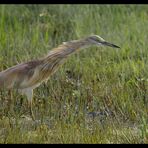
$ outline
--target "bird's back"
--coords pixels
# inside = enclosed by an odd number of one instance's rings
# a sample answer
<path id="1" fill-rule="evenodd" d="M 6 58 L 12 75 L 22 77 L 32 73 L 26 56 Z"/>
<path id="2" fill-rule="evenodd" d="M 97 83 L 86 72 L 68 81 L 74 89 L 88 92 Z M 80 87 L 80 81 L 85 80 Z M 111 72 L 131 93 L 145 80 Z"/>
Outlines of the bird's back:
<path id="1" fill-rule="evenodd" d="M 39 63 L 39 61 L 30 61 L 32 62 L 28 62 L 20 64 L 17 65 L 9 68 L 1 72 L 0 73 L 0 88 L 5 88 L 7 89 L 28 87 L 26 82 L 28 82 L 29 79 L 33 76 L 35 68 L 36 68 Z M 30 85 L 29 82 L 28 85 Z"/>

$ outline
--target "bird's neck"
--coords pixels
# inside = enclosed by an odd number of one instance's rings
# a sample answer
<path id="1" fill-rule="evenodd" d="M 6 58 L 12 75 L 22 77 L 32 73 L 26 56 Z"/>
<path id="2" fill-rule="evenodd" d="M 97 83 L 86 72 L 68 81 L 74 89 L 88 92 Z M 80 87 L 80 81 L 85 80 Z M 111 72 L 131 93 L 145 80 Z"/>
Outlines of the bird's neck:
<path id="1" fill-rule="evenodd" d="M 78 48 L 79 49 L 82 48 L 86 45 L 85 42 L 83 42 L 79 40 L 80 41 L 73 41 L 67 42 L 62 44 L 56 48 L 50 51 L 47 55 L 48 56 L 46 56 L 40 60 L 41 62 L 40 67 L 40 71 L 39 69 L 41 76 L 42 74 L 42 79 L 45 80 L 58 69 L 58 67 L 62 65 L 64 63 L 68 56 L 76 52 Z"/>
<path id="2" fill-rule="evenodd" d="M 61 45 L 65 45 L 66 47 L 76 49 L 74 50 L 85 48 L 89 45 L 85 40 L 75 40 L 71 41 L 65 42 Z"/>
<path id="3" fill-rule="evenodd" d="M 47 60 L 50 59 L 48 60 L 60 58 L 65 58 L 73 53 L 75 53 L 78 49 L 85 48 L 89 45 L 84 41 L 82 40 L 72 40 L 74 41 L 65 42 L 57 47 L 50 51 L 46 57 Z"/>
<path id="4" fill-rule="evenodd" d="M 79 40 L 75 40 L 77 41 L 73 41 L 67 42 L 62 44 L 56 48 L 50 51 L 47 56 L 42 59 L 42 62 L 41 67 L 42 71 L 51 73 L 55 71 L 60 65 L 62 65 L 69 55 L 70 55 L 76 52 L 77 50 L 78 49 L 83 48 L 86 44 L 86 43 Z"/>

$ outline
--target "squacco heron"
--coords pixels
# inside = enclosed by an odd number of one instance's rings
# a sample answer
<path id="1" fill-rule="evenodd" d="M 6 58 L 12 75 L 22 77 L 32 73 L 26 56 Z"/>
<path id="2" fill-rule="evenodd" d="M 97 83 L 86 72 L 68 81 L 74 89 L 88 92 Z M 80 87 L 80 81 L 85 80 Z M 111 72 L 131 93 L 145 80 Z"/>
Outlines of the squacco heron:
<path id="1" fill-rule="evenodd" d="M 5 70 L 1 72 L 0 73 L 0 89 L 3 90 L 7 89 L 7 90 L 11 91 L 12 89 L 16 89 L 22 94 L 26 95 L 27 97 L 30 113 L 33 120 L 34 118 L 33 112 L 32 110 L 33 90 L 37 87 L 43 82 L 48 80 L 51 75 L 57 70 L 59 66 L 63 64 L 66 59 L 73 53 L 74 53 L 79 50 L 79 49 L 88 47 L 92 45 L 94 45 L 101 46 L 99 45 L 109 46 L 115 48 L 120 48 L 118 46 L 108 42 L 99 36 L 95 35 L 92 35 L 78 40 L 74 40 L 66 42 L 65 42 L 52 50 L 50 50 L 48 54 L 44 57 L 40 59 L 27 62 L 16 65 Z"/>

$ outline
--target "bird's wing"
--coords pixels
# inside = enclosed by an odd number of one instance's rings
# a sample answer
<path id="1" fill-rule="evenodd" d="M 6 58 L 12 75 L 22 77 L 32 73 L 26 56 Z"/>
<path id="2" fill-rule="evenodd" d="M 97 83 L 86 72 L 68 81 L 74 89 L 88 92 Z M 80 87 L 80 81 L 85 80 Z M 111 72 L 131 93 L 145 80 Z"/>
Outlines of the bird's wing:
<path id="1" fill-rule="evenodd" d="M 0 73 L 0 87 L 11 88 L 20 87 L 21 83 L 26 79 L 26 80 L 33 75 L 34 71 L 34 67 L 36 67 L 36 64 L 32 62 L 28 62 L 26 63 L 18 64 L 18 65 L 11 67 L 1 72 Z"/>

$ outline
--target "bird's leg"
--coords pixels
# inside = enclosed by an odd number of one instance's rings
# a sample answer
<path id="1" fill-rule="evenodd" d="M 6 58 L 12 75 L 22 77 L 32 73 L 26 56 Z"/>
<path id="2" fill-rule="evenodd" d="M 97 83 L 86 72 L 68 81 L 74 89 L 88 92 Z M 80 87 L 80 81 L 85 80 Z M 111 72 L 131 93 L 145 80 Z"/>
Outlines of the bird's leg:
<path id="1" fill-rule="evenodd" d="M 12 91 L 13 90 L 8 90 L 8 98 L 9 96 L 8 101 L 8 110 L 13 111 L 12 96 L 13 98 Z"/>
<path id="2" fill-rule="evenodd" d="M 30 113 L 30 114 L 33 120 L 35 120 L 35 118 L 32 107 L 32 100 L 30 100 L 29 102 L 28 100 L 28 105 Z"/>
<path id="3" fill-rule="evenodd" d="M 26 94 L 27 96 L 28 101 L 28 105 L 30 113 L 31 116 L 34 121 L 35 119 L 33 112 L 32 107 L 33 93 L 33 90 L 31 89 L 29 90 L 28 90 Z"/>
<path id="4" fill-rule="evenodd" d="M 28 104 L 30 114 L 33 120 L 35 120 L 35 119 L 32 108 L 33 92 L 33 90 L 31 89 L 23 89 L 22 92 L 24 94 L 27 96 Z"/>
<path id="5" fill-rule="evenodd" d="M 23 102 L 24 101 L 22 97 L 20 99 L 20 108 L 22 108 Z"/>

